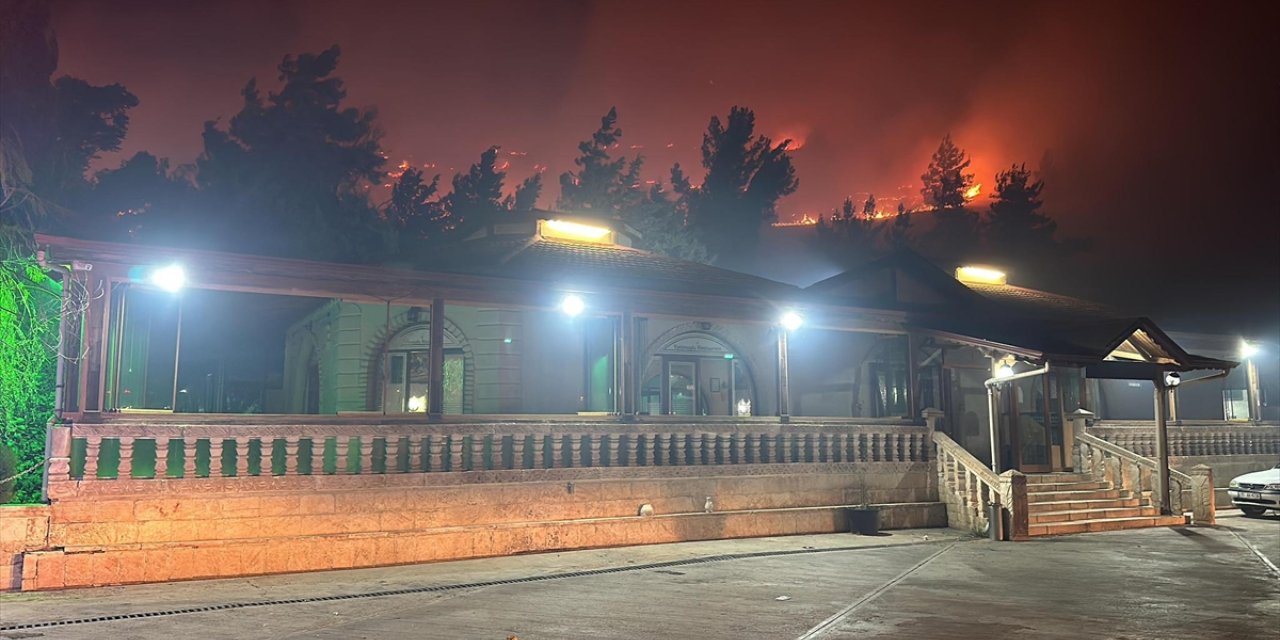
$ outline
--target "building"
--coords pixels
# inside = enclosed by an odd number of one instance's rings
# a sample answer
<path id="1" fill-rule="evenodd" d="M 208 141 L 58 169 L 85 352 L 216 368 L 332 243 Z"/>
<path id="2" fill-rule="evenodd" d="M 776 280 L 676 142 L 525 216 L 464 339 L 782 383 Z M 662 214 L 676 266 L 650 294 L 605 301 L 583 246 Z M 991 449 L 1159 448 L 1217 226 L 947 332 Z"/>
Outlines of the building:
<path id="1" fill-rule="evenodd" d="M 635 232 L 620 222 L 542 212 L 488 226 L 455 247 L 402 266 L 347 265 L 38 237 L 46 265 L 65 274 L 67 314 L 61 365 L 60 424 L 50 429 L 49 506 L 34 509 L 30 538 L 10 553 L 7 585 L 40 588 L 386 564 L 564 548 L 837 530 L 849 504 L 880 504 L 883 526 L 986 526 L 985 500 L 1002 501 L 1015 523 L 1013 537 L 1069 531 L 1053 515 L 1031 516 L 1026 488 L 1040 473 L 1068 471 L 1103 476 L 1103 458 L 1146 468 L 1138 456 L 1084 433 L 1090 421 L 1117 417 L 1134 380 L 1150 404 L 1188 415 L 1197 399 L 1170 400 L 1172 382 L 1236 372 L 1230 352 L 1193 355 L 1148 319 L 1124 317 L 1092 303 L 1010 285 L 995 271 L 969 268 L 950 274 L 909 252 L 891 256 L 804 288 L 632 249 Z M 1178 523 L 1189 477 L 1157 465 L 1153 473 L 1107 477 L 1106 499 L 1133 502 L 1115 527 Z M 1249 366 L 1246 406 L 1260 421 L 1268 369 Z M 1280 434 L 1264 429 L 1240 453 L 1280 452 Z M 119 571 L 101 580 L 83 567 L 106 562 Z M 1167 419 L 1146 426 L 1165 447 Z"/>

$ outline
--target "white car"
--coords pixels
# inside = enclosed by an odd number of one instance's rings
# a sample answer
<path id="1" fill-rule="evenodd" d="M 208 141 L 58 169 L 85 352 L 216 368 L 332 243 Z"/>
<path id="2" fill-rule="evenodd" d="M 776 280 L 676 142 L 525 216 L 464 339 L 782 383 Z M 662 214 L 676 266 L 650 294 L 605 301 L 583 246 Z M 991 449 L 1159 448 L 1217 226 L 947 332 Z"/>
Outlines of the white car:
<path id="1" fill-rule="evenodd" d="M 1258 517 L 1268 510 L 1280 510 L 1280 463 L 1270 469 L 1241 475 L 1230 481 L 1228 492 L 1234 506 L 1239 507 L 1246 517 Z"/>

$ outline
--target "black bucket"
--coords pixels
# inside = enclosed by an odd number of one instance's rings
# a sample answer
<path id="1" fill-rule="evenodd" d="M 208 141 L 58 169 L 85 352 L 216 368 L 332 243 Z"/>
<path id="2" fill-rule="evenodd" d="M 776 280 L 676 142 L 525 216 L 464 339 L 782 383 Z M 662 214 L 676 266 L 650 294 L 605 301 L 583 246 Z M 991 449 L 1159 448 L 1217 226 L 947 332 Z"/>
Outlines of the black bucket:
<path id="1" fill-rule="evenodd" d="M 849 528 L 849 532 L 864 535 L 879 535 L 880 513 L 877 508 L 847 508 Z"/>

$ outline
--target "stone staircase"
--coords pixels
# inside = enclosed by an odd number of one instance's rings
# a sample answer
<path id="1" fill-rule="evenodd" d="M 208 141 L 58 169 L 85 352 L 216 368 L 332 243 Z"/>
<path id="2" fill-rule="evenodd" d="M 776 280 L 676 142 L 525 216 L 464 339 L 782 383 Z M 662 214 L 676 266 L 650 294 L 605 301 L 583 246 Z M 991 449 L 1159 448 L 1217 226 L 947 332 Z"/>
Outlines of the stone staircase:
<path id="1" fill-rule="evenodd" d="M 1186 524 L 1186 518 L 1181 515 L 1164 516 L 1142 496 L 1134 496 L 1130 492 L 1114 488 L 1109 482 L 1099 481 L 1086 474 L 1074 473 L 1027 474 L 1028 534 L 1033 537 L 1165 526 L 1177 526 Z"/>

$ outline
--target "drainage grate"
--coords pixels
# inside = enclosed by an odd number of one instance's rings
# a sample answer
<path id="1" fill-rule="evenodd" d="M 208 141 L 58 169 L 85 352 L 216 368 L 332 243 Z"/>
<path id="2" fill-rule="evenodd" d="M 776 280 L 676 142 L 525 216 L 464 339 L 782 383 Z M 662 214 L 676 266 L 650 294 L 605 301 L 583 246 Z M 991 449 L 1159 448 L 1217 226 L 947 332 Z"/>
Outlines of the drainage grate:
<path id="1" fill-rule="evenodd" d="M 38 622 L 0 626 L 0 632 L 14 631 L 179 615 L 251 608 L 375 598 L 480 588 L 496 586 L 533 583 L 627 572 L 635 572 L 736 560 L 820 553 L 869 550 L 940 544 L 951 540 L 941 540 L 892 544 L 834 547 L 818 549 L 800 549 L 717 555 L 637 565 L 633 565 L 506 579 L 365 592 L 348 594 L 274 600 L 251 601 L 154 611 Z"/>

